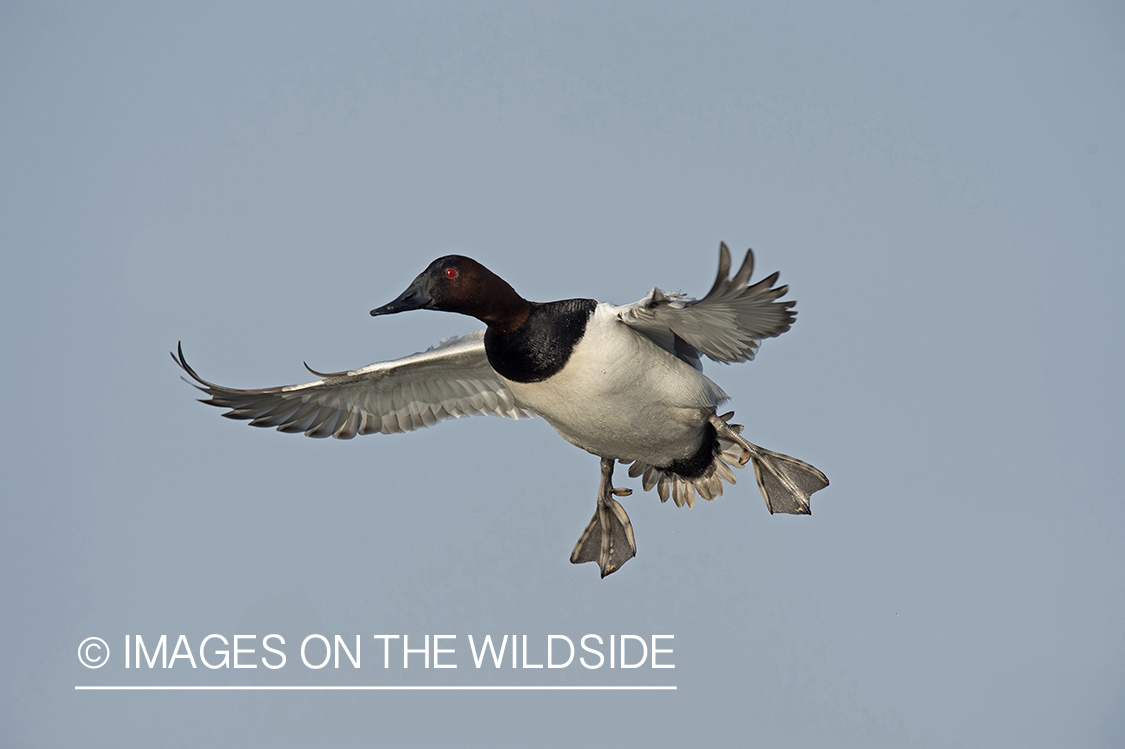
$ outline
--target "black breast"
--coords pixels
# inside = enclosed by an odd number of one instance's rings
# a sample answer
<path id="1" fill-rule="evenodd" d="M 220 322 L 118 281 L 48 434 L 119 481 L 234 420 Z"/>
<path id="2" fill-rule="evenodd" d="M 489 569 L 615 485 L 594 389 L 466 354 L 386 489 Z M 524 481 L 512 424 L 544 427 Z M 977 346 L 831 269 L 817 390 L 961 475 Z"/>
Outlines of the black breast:
<path id="1" fill-rule="evenodd" d="M 509 333 L 499 333 L 490 328 L 485 333 L 485 348 L 491 366 L 502 376 L 513 381 L 527 383 L 543 381 L 557 373 L 565 366 L 575 346 L 584 335 L 587 323 L 597 304 L 593 299 L 571 299 L 547 303 L 533 303 L 529 317 L 521 327 Z"/>

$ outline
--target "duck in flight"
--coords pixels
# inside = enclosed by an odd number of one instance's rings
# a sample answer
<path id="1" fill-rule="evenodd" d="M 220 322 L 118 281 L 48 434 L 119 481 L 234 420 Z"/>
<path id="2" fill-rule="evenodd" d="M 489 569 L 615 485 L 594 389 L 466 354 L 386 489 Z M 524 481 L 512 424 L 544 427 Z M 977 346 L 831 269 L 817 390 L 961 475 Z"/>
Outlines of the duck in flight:
<path id="1" fill-rule="evenodd" d="M 762 340 L 782 334 L 795 322 L 794 301 L 778 301 L 787 291 L 775 273 L 751 285 L 754 257 L 750 250 L 732 278 L 729 249 L 721 243 L 718 274 L 710 291 L 700 300 L 654 288 L 643 300 L 622 307 L 585 298 L 539 303 L 526 300 L 498 276 L 471 258 L 451 254 L 433 261 L 396 300 L 371 311 L 372 317 L 426 308 L 469 315 L 486 324 L 486 330 L 448 339 L 422 353 L 333 374 L 308 370 L 321 379 L 303 384 L 259 389 L 233 389 L 205 381 L 187 364 L 181 345 L 173 358 L 209 398 L 201 401 L 227 410 L 224 416 L 311 437 L 349 439 L 360 434 L 405 432 L 463 415 L 496 414 L 516 419 L 540 415 L 567 441 L 601 458 L 601 478 L 595 513 L 571 553 L 571 563 L 598 562 L 603 579 L 637 554 L 632 524 L 617 497 L 629 496 L 632 490 L 611 485 L 615 463 L 629 464 L 628 475 L 641 478 L 644 491 L 655 487 L 662 502 L 671 497 L 677 506 L 693 507 L 697 494 L 709 501 L 723 494 L 723 481 L 735 484 L 733 469 L 752 461 L 757 482 L 770 513 L 810 514 L 810 496 L 830 483 L 823 473 L 805 462 L 756 446 L 742 437 L 743 426 L 729 422 L 734 412 L 718 415 L 717 408 L 729 396 L 702 372 L 701 356 L 727 363 L 753 360 Z"/>

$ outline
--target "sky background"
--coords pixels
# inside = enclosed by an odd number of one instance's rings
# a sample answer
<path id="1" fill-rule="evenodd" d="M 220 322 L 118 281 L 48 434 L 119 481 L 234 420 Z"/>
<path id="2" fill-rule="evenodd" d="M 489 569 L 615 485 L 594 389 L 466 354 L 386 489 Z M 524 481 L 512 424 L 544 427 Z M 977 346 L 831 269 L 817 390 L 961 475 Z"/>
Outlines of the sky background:
<path id="1" fill-rule="evenodd" d="M 1125 11 L 1119 3 L 379 4 L 5 2 L 0 8 L 0 300 L 6 424 L 2 440 L 0 744 L 7 746 L 574 746 L 577 740 L 627 746 L 1106 747 L 1125 745 L 1125 414 L 1121 385 L 1125 377 Z M 754 443 L 810 461 L 831 477 L 809 517 L 769 516 L 749 471 L 717 501 L 679 510 L 619 471 L 640 554 L 609 579 L 567 557 L 594 509 L 599 461 L 564 442 L 542 420 L 460 419 L 406 435 L 319 441 L 247 427 L 197 403 L 167 353 L 179 340 L 201 376 L 236 387 L 307 381 L 301 361 L 330 372 L 406 355 L 480 326 L 470 318 L 427 311 L 372 320 L 367 311 L 394 298 L 433 258 L 453 252 L 477 257 L 532 300 L 584 297 L 629 304 L 656 286 L 701 296 L 712 284 L 720 241 L 756 251 L 759 278 L 778 269 L 798 303 L 797 324 L 745 365 L 706 364 Z M 466 636 L 527 635 L 534 663 L 551 635 L 673 635 L 672 669 L 474 669 Z M 186 638 L 194 650 L 211 634 L 283 634 L 289 661 L 283 669 L 123 668 L 125 636 Z M 676 692 L 92 692 L 75 685 L 676 685 Z M 457 669 L 383 668 L 375 634 L 455 635 Z M 362 636 L 362 668 L 305 669 L 296 649 L 307 634 Z M 93 635 L 109 643 L 109 664 L 91 671 L 76 661 L 78 643 Z"/>

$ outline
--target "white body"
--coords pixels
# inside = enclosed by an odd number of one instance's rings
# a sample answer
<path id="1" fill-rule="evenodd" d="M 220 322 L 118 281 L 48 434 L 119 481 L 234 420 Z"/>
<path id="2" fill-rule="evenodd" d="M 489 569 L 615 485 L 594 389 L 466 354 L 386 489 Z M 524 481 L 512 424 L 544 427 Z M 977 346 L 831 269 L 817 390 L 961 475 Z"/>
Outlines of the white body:
<path id="1" fill-rule="evenodd" d="M 647 336 L 621 321 L 618 306 L 600 302 L 587 324 L 586 331 L 562 371 L 542 382 L 520 383 L 502 378 L 518 405 L 542 416 L 564 439 L 596 455 L 628 462 L 638 460 L 657 466 L 668 465 L 697 451 L 706 420 L 727 396 L 715 383 L 684 361 L 668 353 Z"/>

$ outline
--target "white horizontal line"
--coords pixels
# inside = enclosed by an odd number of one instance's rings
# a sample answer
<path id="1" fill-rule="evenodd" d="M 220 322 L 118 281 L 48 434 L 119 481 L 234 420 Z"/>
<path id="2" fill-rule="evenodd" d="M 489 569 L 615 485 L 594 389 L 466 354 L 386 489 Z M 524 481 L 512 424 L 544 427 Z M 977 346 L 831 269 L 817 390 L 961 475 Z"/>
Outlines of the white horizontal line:
<path id="1" fill-rule="evenodd" d="M 674 691 L 678 688 L 673 685 L 649 686 L 530 686 L 504 685 L 498 686 L 476 685 L 422 686 L 359 685 L 355 686 L 343 685 L 339 686 L 323 685 L 300 686 L 294 685 L 266 686 L 235 685 L 195 686 L 186 685 L 170 686 L 165 685 L 135 686 L 101 685 L 83 686 L 76 685 L 74 690 L 83 691 L 662 691 Z"/>

